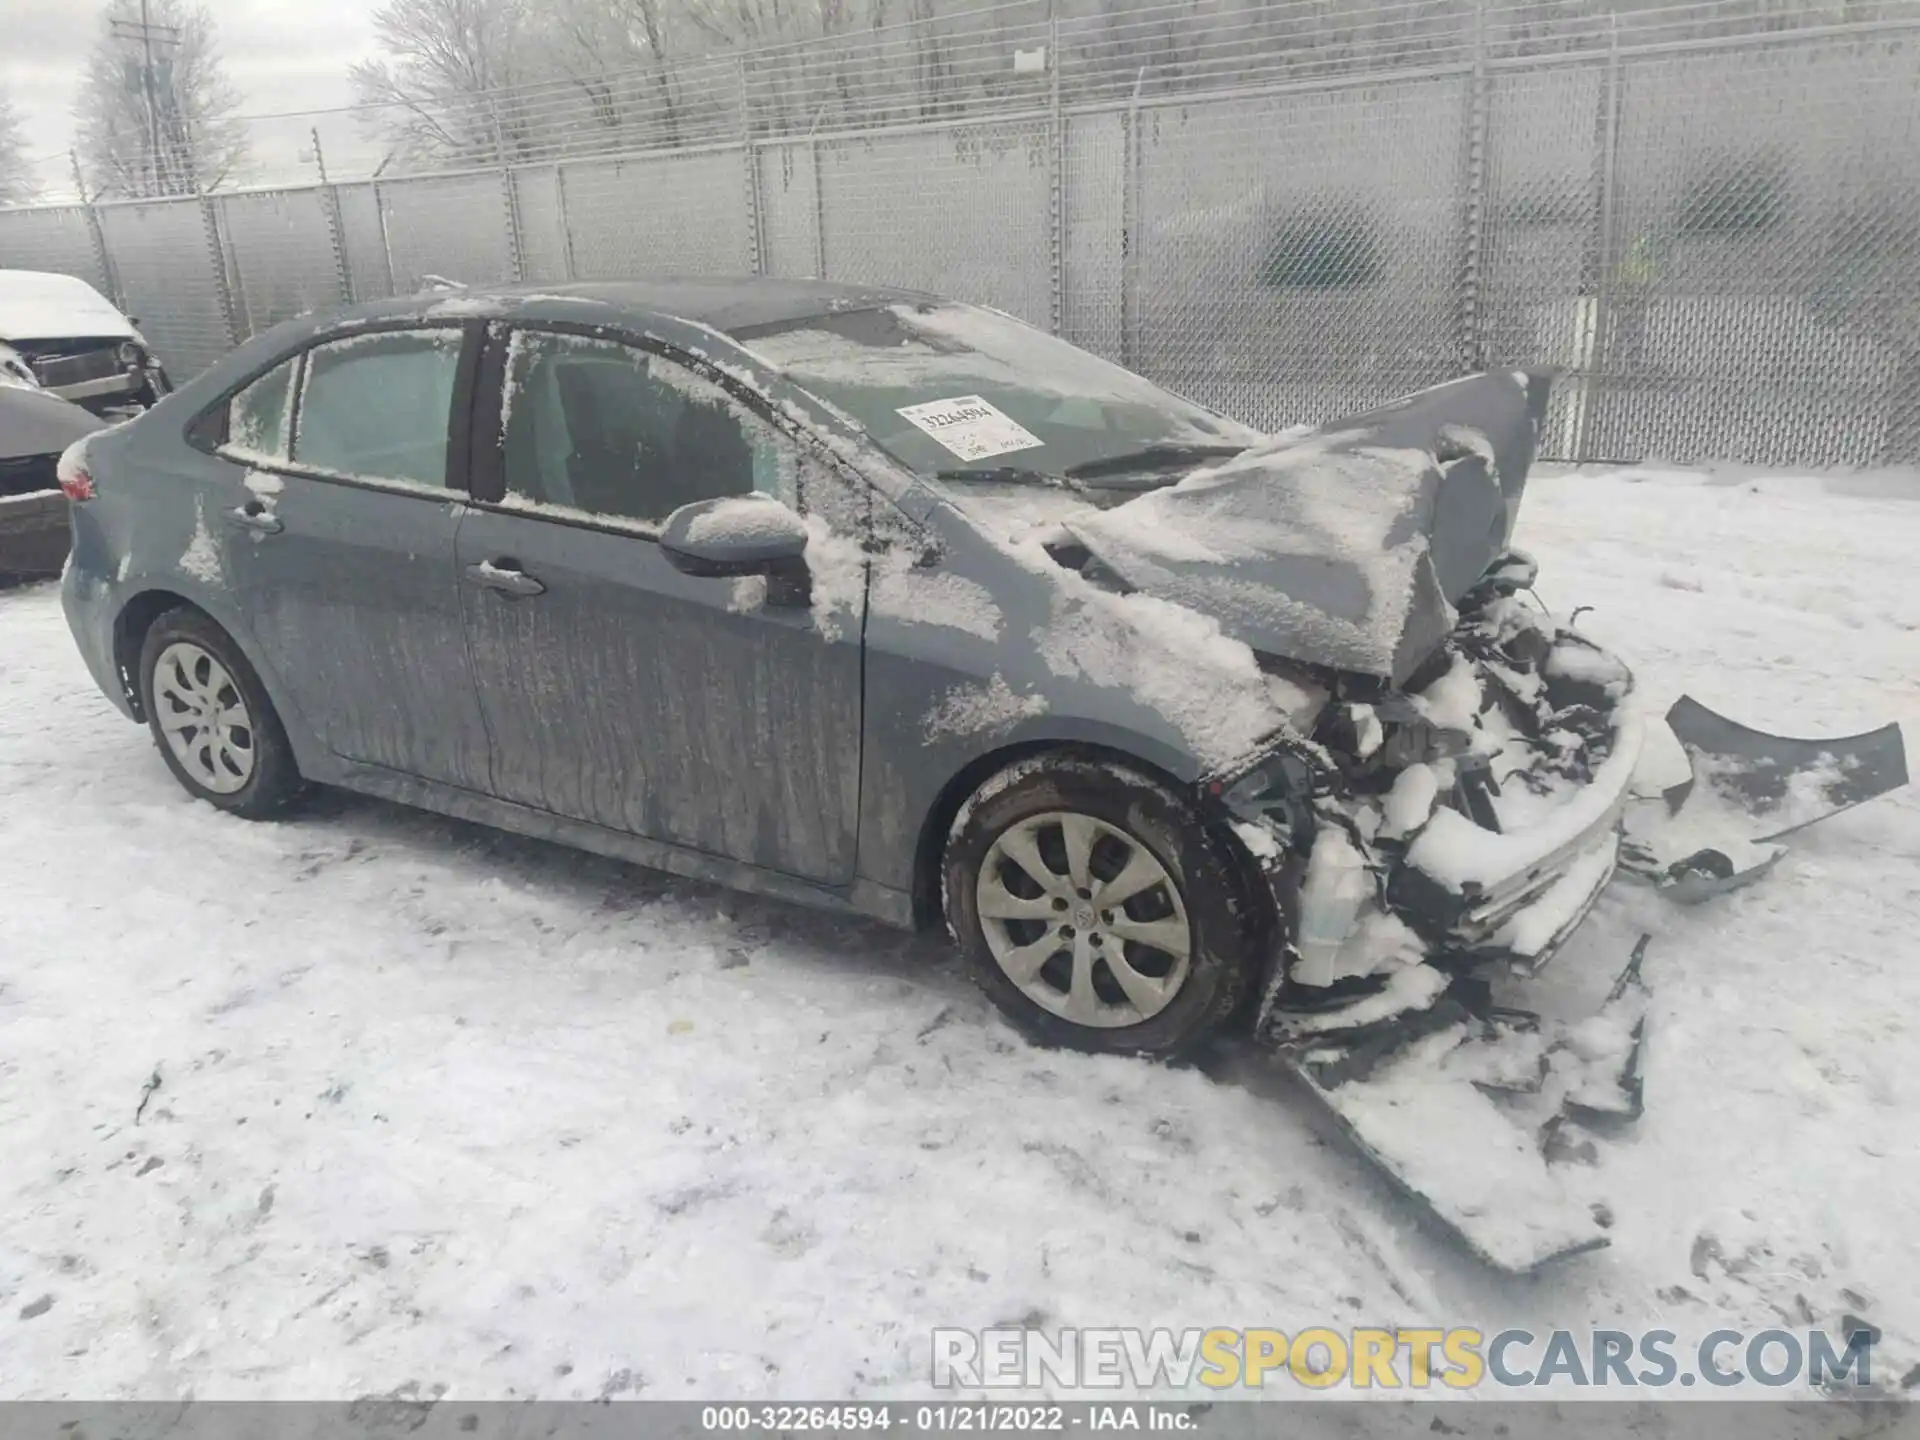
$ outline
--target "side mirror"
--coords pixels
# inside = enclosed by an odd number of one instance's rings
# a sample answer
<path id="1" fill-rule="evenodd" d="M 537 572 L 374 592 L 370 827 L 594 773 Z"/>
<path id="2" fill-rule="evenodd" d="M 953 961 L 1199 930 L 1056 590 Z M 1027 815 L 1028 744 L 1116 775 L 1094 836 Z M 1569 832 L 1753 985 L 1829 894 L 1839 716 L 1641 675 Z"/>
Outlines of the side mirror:
<path id="1" fill-rule="evenodd" d="M 803 520 L 782 502 L 762 494 L 704 500 L 683 506 L 668 515 L 659 543 L 668 562 L 685 574 L 711 578 L 734 578 L 761 575 L 768 578 L 768 604 L 804 606 L 810 603 L 810 575 L 804 558 L 809 536 Z"/>

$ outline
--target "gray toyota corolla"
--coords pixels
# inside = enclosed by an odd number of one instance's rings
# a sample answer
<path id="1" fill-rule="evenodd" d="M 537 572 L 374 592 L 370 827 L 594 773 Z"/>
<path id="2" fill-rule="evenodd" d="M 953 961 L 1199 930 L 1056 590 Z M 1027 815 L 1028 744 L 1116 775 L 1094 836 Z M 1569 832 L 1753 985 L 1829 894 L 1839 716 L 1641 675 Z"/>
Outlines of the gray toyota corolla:
<path id="1" fill-rule="evenodd" d="M 194 797 L 249 819 L 280 813 L 309 784 L 340 786 L 807 904 L 953 930 L 983 988 L 1033 1036 L 1092 1048 L 1170 1054 L 1245 1009 L 1318 1035 L 1424 1007 L 1487 961 L 1536 966 L 1573 927 L 1612 874 L 1636 735 L 1622 666 L 1524 601 L 1534 566 L 1508 543 L 1547 402 L 1547 377 L 1525 371 L 1471 376 L 1321 429 L 1268 438 L 1005 315 L 920 294 L 752 278 L 431 293 L 292 321 L 254 339 L 140 417 L 74 445 L 60 467 L 74 518 L 65 610 L 90 671 Z"/>

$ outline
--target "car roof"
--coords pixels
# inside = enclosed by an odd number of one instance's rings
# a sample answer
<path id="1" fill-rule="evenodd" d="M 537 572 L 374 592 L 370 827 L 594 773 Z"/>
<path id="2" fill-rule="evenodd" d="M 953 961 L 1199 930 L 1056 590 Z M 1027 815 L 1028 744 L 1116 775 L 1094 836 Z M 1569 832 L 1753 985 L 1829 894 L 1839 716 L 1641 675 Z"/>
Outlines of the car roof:
<path id="1" fill-rule="evenodd" d="M 608 321 L 642 322 L 657 319 L 687 322 L 728 334 L 844 311 L 937 301 L 940 297 L 901 288 L 758 276 L 661 277 L 453 288 L 352 307 L 346 317 L 390 319 L 505 314 L 526 318 L 580 319 L 583 305 L 601 309 Z"/>

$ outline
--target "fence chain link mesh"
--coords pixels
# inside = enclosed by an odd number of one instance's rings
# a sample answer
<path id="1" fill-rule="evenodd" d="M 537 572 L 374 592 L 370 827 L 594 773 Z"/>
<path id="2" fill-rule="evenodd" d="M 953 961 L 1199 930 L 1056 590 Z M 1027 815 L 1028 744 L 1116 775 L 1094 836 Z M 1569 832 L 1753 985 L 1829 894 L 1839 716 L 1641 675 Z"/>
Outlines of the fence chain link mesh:
<path id="1" fill-rule="evenodd" d="M 183 381 L 216 360 L 233 345 L 226 312 L 225 281 L 209 240 L 204 209 L 199 199 L 108 204 L 96 207 L 123 303 L 173 378 Z"/>
<path id="2" fill-rule="evenodd" d="M 108 275 L 104 272 L 91 235 L 87 207 L 67 206 L 0 211 L 0 267 L 66 274 L 83 280 L 104 294 L 111 295 L 114 288 Z"/>
<path id="3" fill-rule="evenodd" d="M 1842 8 L 1731 0 L 1615 12 L 1573 0 L 1396 0 L 1371 8 L 1268 3 L 1216 15 L 1162 5 L 1048 22 L 1042 5 L 1019 3 L 624 77 L 590 112 L 563 86 L 493 96 L 440 128 L 464 138 L 439 171 L 217 195 L 207 219 L 195 198 L 0 210 L 0 267 L 66 271 L 120 298 L 181 379 L 246 335 L 306 309 L 415 291 L 439 277 L 469 284 L 752 272 L 921 287 L 1008 311 L 1269 430 L 1357 411 L 1478 364 L 1548 364 L 1561 372 L 1543 448 L 1552 457 L 1829 465 L 1920 463 L 1920 2 L 1853 0 Z"/>
<path id="4" fill-rule="evenodd" d="M 344 298 L 329 229 L 324 192 L 316 190 L 241 193 L 218 198 L 221 232 L 239 325 L 244 333 L 255 333 L 296 315 L 340 303 Z"/>

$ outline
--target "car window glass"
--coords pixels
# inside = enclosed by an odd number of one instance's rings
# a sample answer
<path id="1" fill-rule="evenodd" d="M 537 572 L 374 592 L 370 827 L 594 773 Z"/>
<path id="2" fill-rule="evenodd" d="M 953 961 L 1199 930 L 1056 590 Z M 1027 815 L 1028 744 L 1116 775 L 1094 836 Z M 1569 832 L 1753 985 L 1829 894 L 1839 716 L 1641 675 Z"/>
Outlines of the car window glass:
<path id="1" fill-rule="evenodd" d="M 904 466 L 924 474 L 1015 469 L 1053 476 L 1162 448 L 1231 451 L 1266 438 L 1170 392 L 1145 378 L 1009 316 L 967 305 L 941 302 L 859 309 L 731 331 L 733 338 L 803 388 L 854 417 L 872 441 Z"/>
<path id="2" fill-rule="evenodd" d="M 450 410 L 462 340 L 459 329 L 368 333 L 318 346 L 309 352 L 297 415 L 291 458 L 300 465 L 348 476 L 444 488 Z"/>
<path id="3" fill-rule="evenodd" d="M 675 510 L 694 501 L 757 492 L 797 504 L 797 457 L 792 443 L 717 386 L 683 366 L 631 346 L 603 339 L 517 330 L 509 342 L 502 425 L 507 505 L 549 508 L 658 526 Z"/>
<path id="4" fill-rule="evenodd" d="M 229 407 L 225 451 L 242 458 L 283 459 L 287 458 L 288 420 L 297 360 L 289 360 L 255 380 L 233 397 Z"/>

